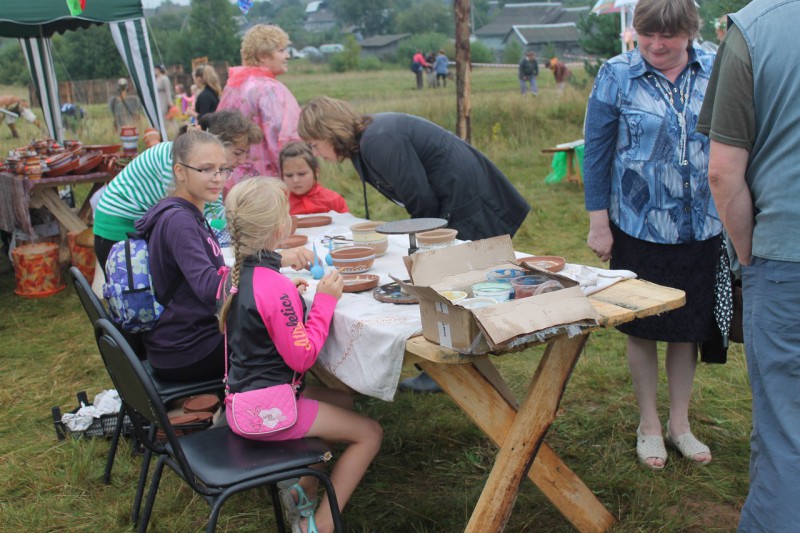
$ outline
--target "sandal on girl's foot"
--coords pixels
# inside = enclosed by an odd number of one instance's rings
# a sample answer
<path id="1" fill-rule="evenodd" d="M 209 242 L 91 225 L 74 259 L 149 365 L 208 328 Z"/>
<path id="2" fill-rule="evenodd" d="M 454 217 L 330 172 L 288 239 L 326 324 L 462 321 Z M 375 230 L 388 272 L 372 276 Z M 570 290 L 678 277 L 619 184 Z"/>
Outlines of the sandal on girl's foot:
<path id="1" fill-rule="evenodd" d="M 316 526 L 315 519 L 315 511 L 313 507 L 306 510 L 301 511 L 300 513 L 302 517 L 307 518 L 307 526 L 306 533 L 318 533 L 318 530 Z"/>
<path id="2" fill-rule="evenodd" d="M 292 529 L 292 533 L 302 533 L 300 526 L 301 517 L 305 516 L 305 512 L 311 509 L 313 521 L 313 511 L 315 506 L 315 502 L 309 499 L 302 488 L 297 482 L 290 485 L 282 482 L 278 482 L 279 492 L 279 499 L 285 514 L 286 519 L 290 524 Z M 293 490 L 297 495 L 297 502 L 295 498 L 292 494 Z"/>
<path id="3" fill-rule="evenodd" d="M 710 451 L 709 447 L 701 442 L 690 432 L 685 433 L 673 438 L 667 430 L 665 440 L 670 446 L 677 449 L 683 457 L 690 459 L 695 465 L 708 465 L 711 461 Z M 703 460 L 698 460 L 694 457 L 701 454 L 708 454 L 710 458 Z"/>
<path id="4" fill-rule="evenodd" d="M 667 454 L 663 438 L 659 435 L 643 435 L 640 426 L 637 430 L 637 442 L 636 451 L 639 462 L 645 466 L 653 470 L 663 470 L 667 458 Z M 660 459 L 662 464 L 651 464 L 646 461 L 649 459 Z"/>

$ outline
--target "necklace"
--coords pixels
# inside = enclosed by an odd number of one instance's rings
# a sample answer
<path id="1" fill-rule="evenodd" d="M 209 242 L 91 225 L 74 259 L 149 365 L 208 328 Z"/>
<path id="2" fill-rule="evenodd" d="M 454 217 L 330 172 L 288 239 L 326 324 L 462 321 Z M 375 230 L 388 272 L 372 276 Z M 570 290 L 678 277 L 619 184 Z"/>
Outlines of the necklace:
<path id="1" fill-rule="evenodd" d="M 691 95 L 691 79 L 694 74 L 694 70 L 690 67 L 688 71 L 681 82 L 679 87 L 675 87 L 671 90 L 658 76 L 648 72 L 648 76 L 652 79 L 655 86 L 677 117 L 681 132 L 679 141 L 680 151 L 680 159 L 679 163 L 682 167 L 688 165 L 688 161 L 686 156 L 688 140 L 686 113 Z M 679 97 L 680 103 L 682 107 L 680 112 L 676 109 L 674 96 L 676 92 Z"/>

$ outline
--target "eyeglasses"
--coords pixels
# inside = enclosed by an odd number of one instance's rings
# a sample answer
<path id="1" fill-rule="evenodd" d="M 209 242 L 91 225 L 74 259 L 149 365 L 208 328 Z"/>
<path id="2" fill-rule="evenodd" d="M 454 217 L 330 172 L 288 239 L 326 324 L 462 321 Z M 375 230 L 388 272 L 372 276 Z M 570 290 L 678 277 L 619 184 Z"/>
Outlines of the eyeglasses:
<path id="1" fill-rule="evenodd" d="M 230 178 L 234 170 L 233 168 L 220 168 L 217 172 L 211 168 L 202 169 L 191 166 L 184 163 L 177 163 L 185 167 L 198 172 L 202 174 L 208 178 L 214 177 L 218 175 L 226 180 Z"/>

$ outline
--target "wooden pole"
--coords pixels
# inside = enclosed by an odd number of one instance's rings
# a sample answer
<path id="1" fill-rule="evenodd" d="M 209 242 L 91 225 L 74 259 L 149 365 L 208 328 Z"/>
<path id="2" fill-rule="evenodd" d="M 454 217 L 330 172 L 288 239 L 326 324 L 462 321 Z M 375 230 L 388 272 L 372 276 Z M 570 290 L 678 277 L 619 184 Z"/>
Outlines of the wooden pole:
<path id="1" fill-rule="evenodd" d="M 471 83 L 470 26 L 470 0 L 454 0 L 455 32 L 456 89 L 457 99 L 457 113 L 456 134 L 467 142 L 471 142 L 471 125 L 470 121 L 471 111 Z"/>

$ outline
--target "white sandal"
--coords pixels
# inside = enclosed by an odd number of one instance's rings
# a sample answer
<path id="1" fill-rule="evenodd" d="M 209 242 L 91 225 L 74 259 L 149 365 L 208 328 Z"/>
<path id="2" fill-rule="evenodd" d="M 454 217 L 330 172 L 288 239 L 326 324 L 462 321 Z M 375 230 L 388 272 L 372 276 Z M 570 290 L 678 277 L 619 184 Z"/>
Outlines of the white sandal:
<path id="1" fill-rule="evenodd" d="M 695 465 L 707 465 L 712 461 L 711 457 L 705 460 L 701 461 L 696 460 L 695 457 L 700 454 L 708 454 L 710 457 L 710 448 L 701 442 L 690 432 L 685 433 L 676 437 L 672 437 L 667 429 L 665 440 L 669 445 L 677 449 L 685 458 L 690 459 Z"/>
<path id="2" fill-rule="evenodd" d="M 667 452 L 664 443 L 664 439 L 659 435 L 643 435 L 639 426 L 637 429 L 637 443 L 636 450 L 638 459 L 640 463 L 649 468 L 655 470 L 663 470 L 667 459 Z M 661 459 L 662 463 L 661 465 L 648 464 L 647 459 Z"/>

